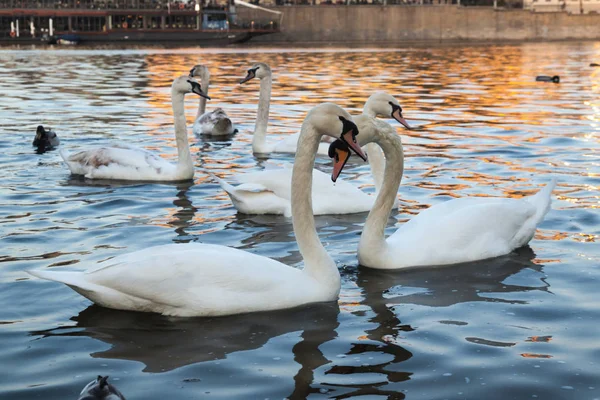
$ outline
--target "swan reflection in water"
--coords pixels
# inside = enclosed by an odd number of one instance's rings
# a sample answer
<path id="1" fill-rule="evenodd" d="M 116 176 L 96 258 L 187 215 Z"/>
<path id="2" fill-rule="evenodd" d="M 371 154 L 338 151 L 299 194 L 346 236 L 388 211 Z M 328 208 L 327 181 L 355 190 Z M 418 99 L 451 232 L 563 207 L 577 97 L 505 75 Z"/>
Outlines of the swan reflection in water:
<path id="1" fill-rule="evenodd" d="M 140 362 L 145 365 L 144 372 L 162 372 L 169 371 L 191 364 L 224 359 L 231 353 L 261 348 L 271 339 L 288 333 L 302 331 L 302 340 L 293 347 L 295 359 L 302 365 L 295 381 L 312 382 L 312 371 L 328 361 L 317 351 L 320 345 L 336 337 L 337 333 L 339 308 L 336 303 L 321 303 L 288 310 L 245 314 L 225 317 L 207 318 L 172 318 L 155 314 L 114 310 L 94 305 L 90 306 L 70 319 L 75 322 L 75 326 L 58 327 L 50 330 L 31 332 L 31 335 L 47 337 L 52 336 L 87 336 L 111 345 L 111 349 L 91 354 L 94 358 L 129 360 Z M 321 356 L 314 356 L 316 351 Z"/>
<path id="2" fill-rule="evenodd" d="M 335 374 L 339 377 L 345 375 L 356 378 L 362 374 L 366 377 L 371 376 L 372 383 L 360 385 L 344 385 L 348 391 L 334 398 L 339 399 L 360 396 L 382 396 L 377 398 L 400 399 L 405 398 L 400 386 L 394 384 L 411 379 L 412 372 L 402 367 L 401 363 L 410 359 L 414 355 L 398 343 L 410 341 L 410 336 L 406 337 L 406 333 L 418 329 L 402 321 L 398 315 L 406 309 L 395 307 L 404 304 L 413 304 L 434 307 L 446 307 L 465 302 L 481 301 L 519 303 L 519 300 L 507 300 L 496 297 L 485 297 L 485 293 L 510 293 L 537 290 L 548 291 L 548 285 L 541 276 L 539 286 L 529 286 L 503 283 L 506 279 L 528 268 L 538 272 L 542 272 L 542 266 L 531 262 L 535 255 L 530 247 L 524 247 L 504 257 L 450 266 L 417 268 L 399 271 L 386 271 L 363 268 L 359 268 L 356 282 L 362 293 L 363 298 L 359 305 L 367 306 L 367 315 L 368 321 L 376 324 L 375 328 L 366 330 L 362 340 L 354 342 L 347 355 L 363 360 L 369 358 L 369 363 L 363 365 L 361 360 L 356 366 L 334 365 L 325 372 L 326 377 Z M 401 295 L 403 289 L 414 294 L 414 288 L 424 289 L 416 294 Z M 361 315 L 365 313 L 365 308 L 352 312 Z M 328 379 L 333 381 L 338 380 L 334 377 Z M 339 391 L 341 385 L 336 385 Z"/>
<path id="3" fill-rule="evenodd" d="M 496 298 L 485 298 L 484 293 L 509 293 L 549 289 L 541 277 L 542 284 L 536 287 L 504 284 L 505 280 L 527 268 L 541 272 L 542 266 L 531 262 L 534 255 L 530 248 L 524 248 L 511 255 L 495 259 L 440 268 L 424 268 L 395 272 L 358 269 L 356 282 L 362 293 L 361 311 L 350 311 L 368 326 L 357 339 L 351 330 L 339 332 L 340 309 L 336 303 L 314 304 L 294 309 L 215 318 L 171 318 L 153 314 L 119 311 L 92 305 L 73 318 L 75 326 L 58 327 L 50 330 L 31 332 L 33 336 L 86 336 L 108 344 L 110 349 L 90 354 L 95 358 L 137 361 L 144 364 L 144 372 L 166 372 L 188 365 L 225 359 L 233 353 L 261 349 L 272 339 L 289 333 L 300 332 L 299 338 L 289 336 L 285 339 L 296 341 L 290 350 L 299 366 L 294 376 L 294 385 L 291 393 L 281 393 L 291 400 L 306 398 L 312 394 L 326 394 L 331 398 L 341 399 L 359 396 L 379 396 L 390 399 L 403 399 L 399 384 L 410 379 L 412 372 L 401 365 L 413 356 L 412 352 L 398 344 L 401 336 L 416 329 L 400 319 L 394 306 L 401 304 L 416 304 L 439 307 L 474 301 L 510 301 Z M 424 288 L 426 292 L 408 295 L 389 296 L 398 287 Z M 326 351 L 329 347 L 323 344 L 334 341 L 333 347 L 345 349 L 341 358 Z M 355 274 L 343 273 L 343 280 L 351 280 Z M 361 382 L 360 376 L 365 376 L 369 383 Z"/>
<path id="4" fill-rule="evenodd" d="M 436 307 L 444 307 L 465 302 L 482 301 L 516 303 L 523 303 L 518 300 L 508 300 L 497 297 L 485 297 L 485 293 L 504 293 L 523 292 L 535 290 L 547 291 L 549 286 L 542 276 L 540 286 L 525 286 L 506 284 L 505 280 L 527 268 L 541 273 L 543 265 L 533 263 L 535 254 L 529 246 L 525 246 L 508 255 L 496 258 L 448 266 L 422 267 L 403 270 L 387 271 L 362 268 L 359 270 L 357 284 L 362 288 L 367 299 L 375 293 L 383 293 L 377 298 L 368 300 L 370 305 L 381 304 L 412 304 Z M 425 289 L 416 293 L 404 295 L 400 294 L 407 287 Z M 399 295 L 393 295 L 397 290 Z"/>

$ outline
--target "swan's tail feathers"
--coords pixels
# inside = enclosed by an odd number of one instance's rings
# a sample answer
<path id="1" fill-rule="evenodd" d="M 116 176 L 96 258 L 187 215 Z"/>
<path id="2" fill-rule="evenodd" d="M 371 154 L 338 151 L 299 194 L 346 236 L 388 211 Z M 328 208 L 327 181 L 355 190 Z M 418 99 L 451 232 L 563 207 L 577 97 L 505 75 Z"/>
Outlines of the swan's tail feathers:
<path id="1" fill-rule="evenodd" d="M 59 271 L 37 270 L 28 270 L 27 272 L 32 275 L 41 279 L 62 283 L 68 286 L 75 291 L 85 297 L 90 298 L 91 295 L 97 291 L 98 286 L 88 281 L 84 278 L 85 274 L 83 272 L 71 271 Z"/>
<path id="2" fill-rule="evenodd" d="M 234 201 L 241 201 L 241 199 L 237 196 L 236 191 L 236 187 L 230 184 L 213 174 L 209 173 L 209 174 L 213 179 L 217 181 L 217 182 L 225 192 L 229 195 L 233 202 Z"/>
<path id="3" fill-rule="evenodd" d="M 267 192 L 271 193 L 273 192 L 264 186 L 264 185 L 256 183 L 245 183 L 241 184 L 236 187 L 215 176 L 213 177 L 219 184 L 228 194 L 234 201 L 243 201 L 243 195 L 247 195 L 253 193 L 260 193 Z"/>
<path id="4" fill-rule="evenodd" d="M 86 282 L 82 278 L 83 273 L 74 271 L 59 271 L 37 270 L 29 270 L 25 271 L 32 275 L 39 278 L 52 281 L 63 283 L 69 285 L 78 285 L 83 282 Z"/>
<path id="5" fill-rule="evenodd" d="M 556 185 L 556 178 L 553 178 L 548 184 L 537 193 L 535 195 L 527 197 L 526 200 L 530 203 L 535 206 L 536 210 L 535 219 L 536 226 L 542 220 L 549 210 L 551 205 L 551 198 L 552 192 Z"/>
<path id="6" fill-rule="evenodd" d="M 71 154 L 71 153 L 66 150 L 67 149 L 62 148 L 58 150 L 60 155 L 66 163 L 70 162 L 68 160 Z"/>

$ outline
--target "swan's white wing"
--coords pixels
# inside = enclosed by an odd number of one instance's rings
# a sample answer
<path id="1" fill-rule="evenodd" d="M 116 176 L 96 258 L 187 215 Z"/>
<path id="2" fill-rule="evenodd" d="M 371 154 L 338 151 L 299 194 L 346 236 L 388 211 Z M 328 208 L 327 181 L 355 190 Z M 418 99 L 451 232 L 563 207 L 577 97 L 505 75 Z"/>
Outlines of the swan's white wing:
<path id="1" fill-rule="evenodd" d="M 104 179 L 112 179 L 147 180 L 168 179 L 175 171 L 176 167 L 164 159 L 151 152 L 141 149 L 126 145 L 117 145 L 115 146 L 99 148 L 68 154 L 64 150 L 61 154 L 73 174 L 84 175 L 89 178 Z"/>
<path id="2" fill-rule="evenodd" d="M 231 199 L 234 206 L 239 212 L 246 214 L 270 214 L 291 216 L 291 203 L 289 198 L 283 198 L 279 196 L 272 190 L 260 183 L 256 182 L 249 182 L 234 186 L 220 179 L 215 177 L 221 186 L 227 193 Z"/>
<path id="3" fill-rule="evenodd" d="M 450 264 L 494 257 L 505 254 L 524 244 L 518 238 L 529 234 L 524 232 L 522 228 L 530 229 L 529 220 L 535 216 L 536 208 L 525 199 L 479 198 L 460 198 L 436 205 L 422 212 L 406 223 L 387 239 L 395 261 L 389 260 L 390 263 L 398 263 L 402 266 L 435 265 Z"/>
<path id="4" fill-rule="evenodd" d="M 297 149 L 297 144 L 299 136 L 299 132 L 298 134 L 288 135 L 283 139 L 274 143 L 273 152 L 282 153 L 295 153 Z M 328 155 L 328 153 L 330 142 L 328 141 L 331 137 L 324 136 L 320 144 L 318 149 L 317 154 L 322 155 Z"/>
<path id="5" fill-rule="evenodd" d="M 351 183 L 340 179 L 333 183 L 330 175 L 317 170 L 313 170 L 313 189 L 312 196 L 314 215 L 341 214 L 349 214 L 369 211 L 374 203 L 375 197 L 367 194 Z"/>
<path id="6" fill-rule="evenodd" d="M 112 308 L 157 312 L 168 315 L 187 316 L 219 315 L 284 308 L 313 301 L 320 301 L 318 289 L 312 280 L 296 269 L 266 257 L 219 245 L 191 243 L 157 246 L 116 257 L 103 263 L 97 269 L 84 273 L 77 272 L 31 271 L 36 276 L 65 283 L 84 296 L 101 305 Z"/>
<path id="7" fill-rule="evenodd" d="M 336 183 L 333 183 L 329 175 L 317 170 L 313 170 L 313 182 L 312 189 L 313 211 L 315 215 L 336 214 L 344 214 L 368 211 L 374 202 L 374 197 L 368 195 L 350 183 L 340 180 Z M 291 184 L 292 168 L 281 168 L 250 173 L 239 176 L 238 179 L 246 185 L 251 184 L 260 186 L 270 191 L 280 199 L 284 199 L 289 202 L 291 199 Z"/>

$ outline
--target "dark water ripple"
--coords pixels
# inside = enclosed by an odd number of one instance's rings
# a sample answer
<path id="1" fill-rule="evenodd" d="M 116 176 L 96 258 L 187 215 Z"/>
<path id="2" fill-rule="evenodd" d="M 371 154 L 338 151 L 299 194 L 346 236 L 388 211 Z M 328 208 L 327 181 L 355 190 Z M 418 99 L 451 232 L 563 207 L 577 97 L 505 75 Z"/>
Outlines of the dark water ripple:
<path id="1" fill-rule="evenodd" d="M 98 374 L 106 374 L 130 398 L 301 399 L 305 398 L 424 399 L 600 399 L 600 347 L 598 343 L 600 238 L 600 70 L 587 67 L 600 59 L 600 44 L 590 42 L 509 46 L 343 51 L 311 49 L 138 49 L 0 50 L 0 111 L 0 344 L 0 398 L 5 399 L 74 399 L 85 384 Z M 237 173 L 282 165 L 292 160 L 283 154 L 267 161 L 254 158 L 249 149 L 259 84 L 237 85 L 249 64 L 258 61 L 269 61 L 275 72 L 270 128 L 273 137 L 297 132 L 304 114 L 317 103 L 331 100 L 349 109 L 359 109 L 373 90 L 386 90 L 398 96 L 414 131 L 400 129 L 407 156 L 400 211 L 391 217 L 388 231 L 431 205 L 462 196 L 522 196 L 534 193 L 554 175 L 559 182 L 552 208 L 529 247 L 502 258 L 444 268 L 423 268 L 394 273 L 357 269 L 355 251 L 365 214 L 316 218 L 321 237 L 341 269 L 343 286 L 338 304 L 323 304 L 279 312 L 206 319 L 179 319 L 102 309 L 61 285 L 30 278 L 24 271 L 32 268 L 83 269 L 116 255 L 155 245 L 195 241 L 224 244 L 265 255 L 295 266 L 301 263 L 289 221 L 282 217 L 236 215 L 226 196 L 202 170 L 230 179 Z M 209 107 L 224 107 L 242 131 L 231 141 L 193 140 L 192 149 L 198 170 L 194 182 L 173 184 L 95 182 L 69 176 L 56 150 L 36 155 L 30 143 L 39 122 L 57 129 L 64 148 L 74 149 L 120 141 L 137 145 L 174 157 L 176 153 L 169 95 L 170 81 L 201 61 L 210 67 L 213 77 Z M 344 175 L 370 193 L 374 190 L 366 166 L 353 160 Z M 537 74 L 561 75 L 560 85 L 534 82 Z M 189 98 L 186 105 L 190 125 L 198 100 Z M 318 160 L 318 167 L 328 171 L 329 160 Z"/>

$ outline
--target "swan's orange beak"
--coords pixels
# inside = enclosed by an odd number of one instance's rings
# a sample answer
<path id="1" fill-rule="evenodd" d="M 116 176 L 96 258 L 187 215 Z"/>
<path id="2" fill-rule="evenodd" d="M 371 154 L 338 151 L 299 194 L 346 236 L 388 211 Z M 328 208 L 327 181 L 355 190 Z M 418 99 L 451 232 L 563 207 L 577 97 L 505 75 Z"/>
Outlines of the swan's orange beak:
<path id="1" fill-rule="evenodd" d="M 333 169 L 331 177 L 332 181 L 335 182 L 339 176 L 347 162 L 351 154 L 347 147 L 343 149 L 337 146 L 333 151 L 332 157 L 334 162 L 333 165 Z"/>
<path id="2" fill-rule="evenodd" d="M 405 128 L 410 129 L 412 129 L 411 128 L 405 119 L 403 117 L 400 108 L 397 108 L 397 109 L 393 111 L 392 116 L 395 120 L 402 124 Z"/>
<path id="3" fill-rule="evenodd" d="M 360 157 L 364 160 L 362 161 L 367 161 L 367 157 L 360 146 L 357 142 L 355 137 L 356 133 L 354 130 L 350 130 L 342 135 L 341 139 Z"/>

